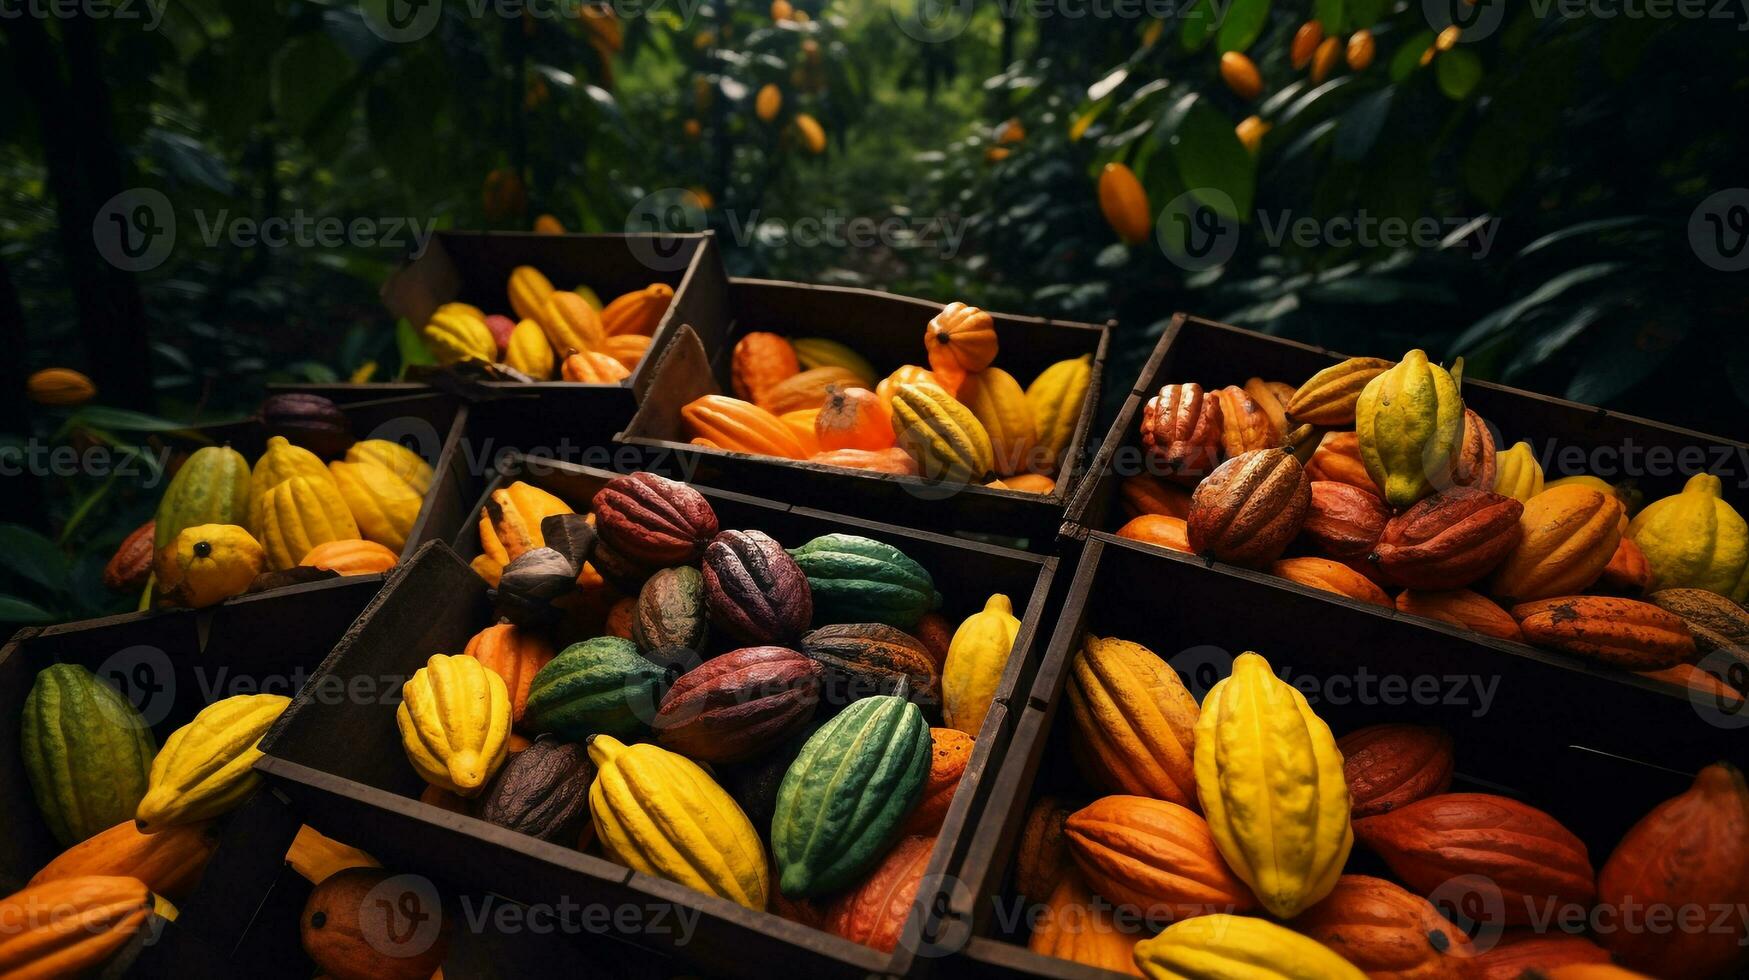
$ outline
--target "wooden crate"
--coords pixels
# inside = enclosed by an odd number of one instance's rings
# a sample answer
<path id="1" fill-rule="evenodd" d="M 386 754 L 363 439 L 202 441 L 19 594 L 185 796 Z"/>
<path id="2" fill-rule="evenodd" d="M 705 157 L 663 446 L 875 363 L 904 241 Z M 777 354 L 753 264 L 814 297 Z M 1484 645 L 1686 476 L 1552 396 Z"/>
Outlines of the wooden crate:
<path id="1" fill-rule="evenodd" d="M 1521 657 L 1478 650 L 1461 631 L 1373 613 L 1361 604 L 1276 588 L 1262 575 L 1226 567 L 1202 568 L 1101 532 L 1092 532 L 1017 729 L 992 783 L 980 823 L 955 874 L 961 882 L 941 927 L 963 951 L 958 961 L 967 974 L 1031 976 L 1086 980 L 1110 974 L 1027 951 L 1011 878 L 1020 831 L 1031 801 L 1048 794 L 1085 802 L 1103 794 L 1084 779 L 1070 752 L 1065 694 L 1069 665 L 1086 634 L 1137 641 L 1173 665 L 1199 700 L 1241 651 L 1258 651 L 1280 672 L 1313 688 L 1312 706 L 1338 737 L 1364 725 L 1395 721 L 1439 725 L 1454 735 L 1458 773 L 1452 790 L 1505 794 L 1548 811 L 1584 840 L 1598 866 L 1627 829 L 1656 804 L 1684 790 L 1698 768 L 1718 759 L 1749 763 L 1749 734 L 1716 705 L 1689 702 L 1660 684 L 1626 683 L 1602 670 L 1574 670 L 1550 657 Z M 1349 869 L 1390 877 L 1379 861 L 1357 844 Z M 1385 696 L 1386 678 L 1401 678 L 1402 695 Z M 1373 696 L 1360 695 L 1366 674 L 1373 676 Z M 1424 684 L 1428 697 L 1412 693 L 1421 678 L 1437 679 Z M 1492 683 L 1493 694 L 1484 698 L 1479 685 Z"/>
<path id="2" fill-rule="evenodd" d="M 715 321 L 691 317 L 664 350 L 651 386 L 619 440 L 651 451 L 650 467 L 727 488 L 803 503 L 820 503 L 841 512 L 886 517 L 904 513 L 904 523 L 950 532 L 969 531 L 1026 539 L 1034 550 L 1051 550 L 1061 517 L 1091 447 L 1092 429 L 1111 326 L 995 313 L 1001 348 L 996 363 L 1025 384 L 1053 362 L 1091 355 L 1094 380 L 1083 401 L 1057 489 L 1049 496 L 981 487 L 943 488 L 919 479 L 691 446 L 682 431 L 680 408 L 697 397 L 728 392 L 733 345 L 749 331 L 770 331 L 792 337 L 824 337 L 846 343 L 884 372 L 908 363 L 928 366 L 921 339 L 927 322 L 941 309 L 942 303 L 864 289 L 738 278 L 721 283 L 726 299 L 712 305 L 723 314 Z"/>
<path id="3" fill-rule="evenodd" d="M 542 235 L 530 233 L 445 231 L 435 234 L 426 250 L 385 283 L 380 293 L 391 317 L 404 318 L 418 330 L 442 302 L 470 302 L 488 313 L 512 315 L 505 289 L 512 269 L 527 264 L 542 270 L 560 290 L 587 283 L 606 301 L 658 281 L 676 290 L 669 310 L 656 327 L 648 353 L 627 379 L 617 384 L 585 384 L 562 381 L 443 383 L 445 393 L 476 405 L 476 424 L 519 447 L 547 446 L 564 437 L 592 444 L 606 443 L 626 423 L 652 379 L 657 355 L 670 341 L 678 324 L 716 319 L 719 289 L 694 296 L 693 282 L 722 280 L 721 258 L 712 234 L 586 234 Z M 417 380 L 374 383 L 293 383 L 272 388 L 320 394 L 339 403 L 432 391 L 433 386 Z"/>
<path id="4" fill-rule="evenodd" d="M 301 698 L 262 743 L 266 756 L 259 765 L 314 827 L 344 828 L 349 840 L 394 867 L 442 877 L 462 888 L 488 890 L 522 903 L 556 905 L 563 898 L 615 908 L 681 910 L 699 918 L 689 941 L 643 932 L 628 939 L 714 975 L 765 976 L 775 967 L 803 970 L 810 976 L 901 974 L 911 971 L 940 899 L 933 888 L 968 840 L 983 793 L 982 775 L 1002 756 L 1010 730 L 1011 699 L 1030 686 L 1056 560 L 702 487 L 724 527 L 761 529 L 791 547 L 830 530 L 856 533 L 891 542 L 929 569 L 948 602 L 943 612 L 953 621 L 978 609 L 990 591 L 1011 595 L 1023 624 L 964 779 L 950 809 L 899 950 L 890 955 L 583 854 L 418 802 L 422 784 L 405 759 L 393 719 L 394 703 L 336 704 Z M 486 587 L 465 561 L 478 551 L 477 537 L 464 530 L 454 550 L 434 543 L 370 607 L 324 668 L 337 677 L 405 678 L 436 652 L 455 652 L 490 618 Z M 581 507 L 615 474 L 568 464 L 530 461 L 507 472 L 504 479 L 526 479 Z"/>

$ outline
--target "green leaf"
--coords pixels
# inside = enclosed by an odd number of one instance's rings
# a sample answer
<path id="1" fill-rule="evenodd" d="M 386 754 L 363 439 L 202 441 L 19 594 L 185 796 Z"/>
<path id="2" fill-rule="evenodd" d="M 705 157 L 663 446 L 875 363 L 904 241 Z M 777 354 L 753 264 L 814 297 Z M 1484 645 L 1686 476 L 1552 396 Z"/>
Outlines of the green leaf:
<path id="1" fill-rule="evenodd" d="M 68 557 L 54 542 L 33 530 L 17 524 L 0 524 L 0 553 L 6 556 L 6 568 L 16 575 L 56 593 L 65 592 L 70 564 Z"/>
<path id="2" fill-rule="evenodd" d="M 396 345 L 403 370 L 410 366 L 434 365 L 436 360 L 424 343 L 422 338 L 405 318 L 399 318 L 396 327 Z"/>
<path id="3" fill-rule="evenodd" d="M 1592 263 L 1568 270 L 1544 282 L 1529 294 L 1513 302 L 1478 321 L 1462 333 L 1447 348 L 1457 354 L 1463 354 L 1510 326 L 1527 313 L 1560 297 L 1569 290 L 1615 275 L 1625 267 L 1625 263 L 1616 262 Z"/>
<path id="4" fill-rule="evenodd" d="M 1313 17 L 1320 25 L 1326 35 L 1335 36 L 1341 32 L 1344 24 L 1345 4 L 1344 0 L 1313 0 Z"/>
<path id="5" fill-rule="evenodd" d="M 1231 0 L 1217 33 L 1217 49 L 1222 52 L 1245 50 L 1257 39 L 1268 19 L 1270 8 L 1270 0 Z"/>
<path id="6" fill-rule="evenodd" d="M 1250 222 L 1255 186 L 1255 160 L 1239 141 L 1229 120 L 1196 94 L 1184 97 L 1167 111 L 1163 123 L 1179 178 L 1184 188 L 1227 217 Z M 1231 201 L 1231 206 L 1218 195 L 1210 191 L 1218 191 Z"/>
<path id="7" fill-rule="evenodd" d="M 294 38 L 279 51 L 273 66 L 271 87 L 274 110 L 291 132 L 301 135 L 318 120 L 329 100 L 342 91 L 354 74 L 353 62 L 336 42 L 323 33 L 307 33 Z"/>
<path id="8" fill-rule="evenodd" d="M 1387 0 L 1348 0 L 1346 21 L 1342 29 L 1347 32 L 1371 28 L 1384 18 L 1389 5 Z"/>
<path id="9" fill-rule="evenodd" d="M 1217 27 L 1217 18 L 1212 8 L 1211 0 L 1194 0 L 1182 16 L 1179 34 L 1179 46 L 1184 53 L 1192 53 L 1201 49 L 1206 43 Z"/>
<path id="10" fill-rule="evenodd" d="M 133 432 L 174 432 L 190 430 L 190 423 L 167 420 L 156 416 L 130 410 L 93 405 L 80 408 L 68 421 L 66 428 L 85 427 Z"/>
<path id="11" fill-rule="evenodd" d="M 1400 84 L 1409 78 L 1419 66 L 1420 59 L 1427 49 L 1434 43 L 1435 37 L 1431 31 L 1421 31 L 1404 41 L 1392 57 L 1389 68 L 1389 76 L 1394 83 Z"/>
<path id="12" fill-rule="evenodd" d="M 1388 87 L 1369 94 L 1358 101 L 1344 113 L 1333 142 L 1333 154 L 1337 160 L 1352 162 L 1364 158 L 1371 149 L 1383 128 L 1391 108 L 1395 89 Z"/>
<path id="13" fill-rule="evenodd" d="M 1435 60 L 1436 74 L 1441 91 L 1454 101 L 1461 101 L 1468 97 L 1482 78 L 1483 68 L 1480 59 L 1472 52 L 1463 48 L 1455 48 L 1436 55 Z"/>
<path id="14" fill-rule="evenodd" d="M 1636 324 L 1624 320 L 1609 324 L 1588 346 L 1577 371 L 1566 389 L 1565 398 L 1592 405 L 1607 403 L 1649 376 L 1669 355 L 1674 348 L 1674 344 L 1660 344 L 1649 347 L 1635 341 L 1642 329 Z"/>
<path id="15" fill-rule="evenodd" d="M 0 594 L 0 622 L 23 624 L 49 623 L 55 621 L 56 616 L 31 602 L 15 596 Z"/>

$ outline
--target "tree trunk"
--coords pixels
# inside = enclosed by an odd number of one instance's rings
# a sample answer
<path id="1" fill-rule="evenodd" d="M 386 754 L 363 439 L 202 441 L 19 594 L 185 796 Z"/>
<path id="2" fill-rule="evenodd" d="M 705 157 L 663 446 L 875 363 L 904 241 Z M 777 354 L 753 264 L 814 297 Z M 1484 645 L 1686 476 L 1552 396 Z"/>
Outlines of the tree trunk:
<path id="1" fill-rule="evenodd" d="M 27 365 L 23 356 L 11 356 L 0 360 L 0 417 L 10 420 L 3 428 L 27 440 L 31 437 L 31 406 L 26 396 Z M 23 351 L 25 344 L 25 326 L 23 308 L 3 258 L 0 258 L 0 344 L 8 351 Z M 11 515 L 34 515 L 40 513 L 40 478 L 27 470 L 21 473 L 9 470 L 0 473 L 0 504 L 4 505 L 4 513 Z"/>
<path id="2" fill-rule="evenodd" d="M 56 200 L 61 248 L 86 351 L 86 365 L 105 403 L 149 411 L 153 403 L 146 314 L 136 279 L 100 253 L 94 230 L 102 207 L 126 189 L 112 130 L 110 96 L 101 72 L 99 47 L 92 21 L 80 16 L 58 21 L 66 58 L 65 72 L 42 19 L 31 17 L 0 18 L 10 38 L 9 51 L 17 80 L 37 111 L 49 186 Z"/>

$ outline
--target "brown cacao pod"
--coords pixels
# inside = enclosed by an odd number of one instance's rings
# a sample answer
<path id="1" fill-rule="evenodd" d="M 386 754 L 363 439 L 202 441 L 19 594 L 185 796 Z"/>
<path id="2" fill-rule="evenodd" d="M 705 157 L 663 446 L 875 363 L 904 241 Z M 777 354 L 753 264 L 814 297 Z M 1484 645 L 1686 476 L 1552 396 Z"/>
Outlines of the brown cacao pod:
<path id="1" fill-rule="evenodd" d="M 956 629 L 955 624 L 938 612 L 932 611 L 924 614 L 911 630 L 912 635 L 923 643 L 929 653 L 938 673 L 944 665 L 950 648 L 953 635 Z"/>
<path id="2" fill-rule="evenodd" d="M 539 839 L 568 845 L 575 841 L 590 816 L 588 793 L 595 772 L 586 749 L 580 744 L 562 742 L 546 735 L 533 740 L 526 749 L 510 757 L 474 804 L 478 818 Z"/>
<path id="3" fill-rule="evenodd" d="M 1389 510 L 1374 492 L 1336 481 L 1312 480 L 1310 484 L 1310 505 L 1300 532 L 1302 539 L 1322 553 L 1337 559 L 1364 558 L 1372 553 L 1391 516 Z"/>
<path id="4" fill-rule="evenodd" d="M 869 875 L 856 887 L 834 899 L 825 911 L 822 928 L 828 932 L 883 952 L 892 952 L 897 944 L 913 906 L 936 842 L 932 836 L 910 836 L 899 840 Z"/>
<path id="5" fill-rule="evenodd" d="M 1460 589 L 1445 591 L 1427 591 L 1405 590 L 1396 597 L 1395 604 L 1399 611 L 1445 622 L 1479 633 L 1505 640 L 1522 641 L 1523 637 L 1517 623 L 1507 611 L 1489 599 L 1473 591 Z"/>
<path id="6" fill-rule="evenodd" d="M 1452 485 L 1491 491 L 1495 482 L 1496 468 L 1496 446 L 1491 429 L 1473 410 L 1466 408 L 1464 412 L 1464 428 L 1460 450 L 1453 462 Z"/>
<path id="7" fill-rule="evenodd" d="M 1615 913 L 1617 922 L 1630 923 L 1634 910 L 1708 909 L 1709 925 L 1700 929 L 1617 928 L 1599 937 L 1623 964 L 1656 976 L 1740 977 L 1749 961 L 1749 926 L 1744 923 L 1742 910 L 1749 906 L 1749 789 L 1741 772 L 1724 762 L 1704 768 L 1688 791 L 1657 806 L 1627 833 L 1605 863 L 1598 877 L 1599 904 Z M 1734 915 L 1718 916 L 1720 909 L 1736 910 Z"/>
<path id="8" fill-rule="evenodd" d="M 1358 435 L 1352 431 L 1328 433 L 1323 437 L 1306 466 L 1311 480 L 1328 481 L 1348 484 L 1378 495 L 1378 490 L 1359 454 Z"/>
<path id="9" fill-rule="evenodd" d="M 811 720 L 818 702 L 823 667 L 795 650 L 776 646 L 742 648 L 713 658 L 679 677 L 664 697 L 652 725 L 661 746 L 695 759 L 713 763 L 738 762 L 755 756 L 801 732 Z"/>
<path id="10" fill-rule="evenodd" d="M 1467 966 L 1475 951 L 1468 936 L 1443 916 L 1429 901 L 1391 882 L 1365 875 L 1342 875 L 1327 897 L 1292 921 L 1293 929 L 1321 942 L 1372 978 L 1400 980 L 1464 980 L 1467 976 Z"/>
<path id="11" fill-rule="evenodd" d="M 1624 535 L 1619 540 L 1616 550 L 1601 574 L 1598 583 L 1611 589 L 1635 593 L 1643 592 L 1651 582 L 1651 568 L 1643 552 L 1636 543 Z"/>
<path id="12" fill-rule="evenodd" d="M 719 533 L 705 549 L 702 568 L 711 623 L 733 637 L 748 644 L 782 644 L 798 638 L 811 622 L 813 609 L 811 590 L 806 575 L 782 545 L 761 531 L 726 531 Z"/>
<path id="13" fill-rule="evenodd" d="M 128 535 L 121 543 L 104 568 L 102 578 L 104 585 L 111 590 L 132 592 L 143 589 L 152 572 L 154 553 L 153 546 L 156 524 L 155 520 L 149 520 Z"/>
<path id="14" fill-rule="evenodd" d="M 1365 576 L 1346 565 L 1330 559 L 1309 556 L 1281 559 L 1272 563 L 1269 570 L 1273 574 L 1299 584 L 1388 608 L 1393 608 L 1392 600 L 1381 588 Z"/>
<path id="15" fill-rule="evenodd" d="M 1243 387 L 1229 386 L 1212 393 L 1219 400 L 1222 429 L 1221 445 L 1225 456 L 1235 456 L 1250 450 L 1272 448 L 1280 445 L 1285 433 L 1278 431 L 1261 405 Z"/>
<path id="16" fill-rule="evenodd" d="M 1404 884 L 1421 894 L 1439 893 L 1468 912 L 1471 906 L 1452 890 L 1457 878 L 1475 882 L 1475 888 L 1488 892 L 1488 900 L 1477 904 L 1500 917 L 1493 925 L 1527 925 L 1550 904 L 1588 907 L 1597 891 L 1586 845 L 1551 816 L 1517 801 L 1489 794 L 1445 792 L 1381 814 L 1353 821 L 1354 836 L 1380 856 Z"/>
<path id="17" fill-rule="evenodd" d="M 718 531 L 718 520 L 708 500 L 693 487 L 649 473 L 641 472 L 613 479 L 594 495 L 592 502 L 598 535 L 621 554 L 641 565 L 659 567 L 688 564 L 696 561 Z"/>
<path id="18" fill-rule="evenodd" d="M 266 436 L 282 435 L 292 443 L 307 449 L 326 460 L 341 457 L 355 441 L 349 417 L 331 400 L 314 394 L 287 393 L 272 395 L 263 401 L 258 411 L 258 417 Z"/>
<path id="19" fill-rule="evenodd" d="M 1070 853 L 1092 890 L 1112 903 L 1133 908 L 1154 919 L 1175 920 L 1208 914 L 1242 912 L 1256 907 L 1256 899 L 1227 866 L 1204 819 L 1192 810 L 1164 801 L 1121 795 L 1104 797 L 1071 815 L 1064 825 Z"/>
<path id="20" fill-rule="evenodd" d="M 1067 870 L 1072 866 L 1064 827 L 1073 809 L 1054 796 L 1043 796 L 1034 801 L 1028 810 L 1022 827 L 1016 860 L 1015 885 L 1017 893 L 1029 902 L 1042 902 L 1051 895 Z"/>
<path id="21" fill-rule="evenodd" d="M 659 568 L 636 559 L 600 538 L 593 551 L 588 564 L 602 580 L 622 594 L 639 595 L 643 585 Z M 588 592 L 588 574 L 586 570 L 579 581 Z"/>
<path id="22" fill-rule="evenodd" d="M 1680 617 L 1687 625 L 1694 638 L 1697 654 L 1704 656 L 1716 650 L 1725 650 L 1738 662 L 1749 663 L 1749 610 L 1727 598 L 1709 590 L 1686 588 L 1658 590 L 1647 597 L 1648 601 Z"/>
<path id="23" fill-rule="evenodd" d="M 922 642 L 895 627 L 877 623 L 828 624 L 801 636 L 801 650 L 824 668 L 822 699 L 829 705 L 842 706 L 865 697 L 893 693 L 900 679 L 907 681 L 907 698 L 923 706 L 939 701 L 940 677 L 932 656 Z"/>
<path id="24" fill-rule="evenodd" d="M 1187 525 L 1187 537 L 1193 551 L 1239 565 L 1261 567 L 1277 559 L 1298 532 L 1310 505 L 1310 484 L 1301 465 L 1287 449 L 1254 450 L 1224 462 L 1195 488 Z"/>
<path id="25" fill-rule="evenodd" d="M 1510 609 L 1528 643 L 1560 650 L 1627 670 L 1653 670 L 1693 661 L 1696 655 L 1695 640 L 1682 618 L 1653 604 L 1631 599 L 1597 596 L 1565 596 L 1519 604 Z"/>
<path id="26" fill-rule="evenodd" d="M 1515 499 L 1484 490 L 1456 486 L 1422 499 L 1388 522 L 1374 554 L 1384 577 L 1404 587 L 1423 590 L 1454 590 L 1468 585 L 1491 572 L 1518 543 L 1523 505 Z"/>
<path id="27" fill-rule="evenodd" d="M 1583 485 L 1567 484 L 1546 489 L 1526 503 L 1520 521 L 1523 532 L 1519 542 L 1494 573 L 1490 591 L 1503 602 L 1522 601 L 1577 594 L 1593 586 L 1614 554 L 1623 531 L 1622 519 L 1626 512 L 1616 496 Z"/>
<path id="28" fill-rule="evenodd" d="M 1192 383 L 1166 385 L 1145 404 L 1141 426 L 1142 443 L 1159 475 L 1186 484 L 1193 484 L 1213 471 L 1219 459 L 1222 435 L 1222 412 L 1219 400 L 1206 394 L 1200 385 Z"/>
<path id="29" fill-rule="evenodd" d="M 1492 948 L 1479 954 L 1470 964 L 1470 980 L 1523 980 L 1532 970 L 1545 971 L 1567 965 L 1584 964 L 1601 964 L 1609 962 L 1609 953 L 1593 941 L 1577 935 L 1528 929 L 1511 929 L 1503 932 Z"/>
<path id="30" fill-rule="evenodd" d="M 1291 422 L 1330 426 L 1350 425 L 1355 421 L 1356 405 L 1362 391 L 1373 378 L 1394 366 L 1394 362 L 1380 358 L 1352 357 L 1320 370 L 1297 389 L 1285 408 Z"/>
<path id="31" fill-rule="evenodd" d="M 709 620 L 701 572 L 689 565 L 657 571 L 642 585 L 632 619 L 631 637 L 641 650 L 662 662 L 688 660 L 688 654 L 703 656 L 709 631 Z"/>
<path id="32" fill-rule="evenodd" d="M 1350 790 L 1352 814 L 1355 818 L 1374 816 L 1449 790 L 1454 770 L 1453 745 L 1450 735 L 1438 728 L 1400 723 L 1365 726 L 1337 740 L 1344 759 L 1344 774 Z"/>
<path id="33" fill-rule="evenodd" d="M 1186 490 L 1145 473 L 1125 477 L 1120 484 L 1120 498 L 1125 515 L 1128 519 L 1148 515 L 1172 516 L 1182 519 L 1188 516 L 1190 493 Z"/>

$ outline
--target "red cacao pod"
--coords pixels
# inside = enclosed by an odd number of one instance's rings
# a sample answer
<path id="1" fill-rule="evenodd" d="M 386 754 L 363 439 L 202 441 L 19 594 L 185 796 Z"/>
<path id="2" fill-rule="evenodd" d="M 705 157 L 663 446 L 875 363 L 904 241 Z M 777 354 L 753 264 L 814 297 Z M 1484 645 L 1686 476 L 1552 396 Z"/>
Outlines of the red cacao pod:
<path id="1" fill-rule="evenodd" d="M 1643 552 L 1636 543 L 1624 535 L 1618 542 L 1616 550 L 1600 576 L 1599 582 L 1611 589 L 1635 593 L 1643 592 L 1651 582 L 1651 568 Z"/>
<path id="2" fill-rule="evenodd" d="M 1385 813 L 1425 798 L 1446 792 L 1450 786 L 1454 770 L 1453 743 L 1449 734 L 1435 727 L 1396 723 L 1367 726 L 1343 736 L 1337 743 L 1344 760 L 1344 775 L 1349 786 L 1353 816 L 1358 819 Z"/>
<path id="3" fill-rule="evenodd" d="M 663 698 L 652 724 L 659 745 L 694 759 L 717 764 L 746 760 L 802 731 L 813 717 L 818 700 L 823 667 L 796 650 L 775 646 L 740 648 L 713 658 L 680 676 Z"/>
<path id="4" fill-rule="evenodd" d="M 149 520 L 128 535 L 121 543 L 103 570 L 102 579 L 105 586 L 114 591 L 137 591 L 144 587 L 152 572 L 154 553 L 153 547 L 156 524 L 155 520 Z"/>
<path id="5" fill-rule="evenodd" d="M 594 495 L 592 505 L 598 534 L 618 552 L 639 564 L 655 567 L 689 564 L 697 560 L 719 529 L 717 517 L 709 501 L 693 487 L 649 473 L 640 472 L 611 480 Z"/>
<path id="6" fill-rule="evenodd" d="M 831 933 L 883 952 L 891 952 L 896 946 L 912 908 L 935 845 L 934 837 L 912 836 L 899 841 L 870 875 L 852 890 L 834 899 L 825 911 L 822 928 Z"/>
<path id="7" fill-rule="evenodd" d="M 1214 469 L 1219 459 L 1223 432 L 1220 402 L 1195 383 L 1165 385 L 1145 404 L 1141 426 L 1142 443 L 1153 465 L 1159 468 L 1159 475 L 1182 483 L 1193 484 Z"/>
<path id="8" fill-rule="evenodd" d="M 1328 557 L 1346 560 L 1365 557 L 1373 552 L 1391 516 L 1388 509 L 1376 493 L 1349 484 L 1324 480 L 1311 480 L 1310 485 L 1310 506 L 1300 532 L 1301 538 Z"/>
<path id="9" fill-rule="evenodd" d="M 1380 815 L 1354 821 L 1354 835 L 1382 858 L 1398 879 L 1417 892 L 1459 902 L 1467 915 L 1472 907 L 1483 909 L 1483 925 L 1525 925 L 1548 913 L 1550 904 L 1588 908 L 1597 892 L 1586 845 L 1551 816 L 1535 808 L 1504 797 L 1473 793 L 1447 793 L 1427 798 Z M 1453 889 L 1473 889 L 1473 897 L 1463 898 Z"/>
<path id="10" fill-rule="evenodd" d="M 1490 573 L 1518 543 L 1523 505 L 1515 499 L 1484 490 L 1456 486 L 1418 501 L 1387 524 L 1374 553 L 1382 573 L 1391 581 L 1408 588 L 1437 591 L 1462 588 Z"/>
<path id="11" fill-rule="evenodd" d="M 813 607 L 811 589 L 804 572 L 779 543 L 761 531 L 723 531 L 704 550 L 702 568 L 711 622 L 729 635 L 749 644 L 782 644 L 797 639 L 812 620 Z"/>
<path id="12" fill-rule="evenodd" d="M 1310 483 L 1300 463 L 1289 450 L 1277 449 L 1251 451 L 1224 462 L 1194 490 L 1186 532 L 1192 551 L 1239 565 L 1264 566 L 1280 556 L 1299 530 L 1310 505 Z"/>
<path id="13" fill-rule="evenodd" d="M 1682 617 L 1647 602 L 1625 598 L 1594 596 L 1565 596 L 1518 604 L 1510 609 L 1528 643 L 1555 649 L 1628 670 L 1655 670 L 1693 661 L 1697 653 L 1694 637 Z"/>
<path id="14" fill-rule="evenodd" d="M 1740 977 L 1749 961 L 1749 934 L 1740 911 L 1749 906 L 1749 791 L 1741 771 L 1720 762 L 1703 769 L 1689 790 L 1657 806 L 1627 833 L 1605 863 L 1598 879 L 1599 905 L 1612 910 L 1622 927 L 1600 935 L 1600 940 L 1625 965 L 1657 976 Z M 1649 919 L 1636 929 L 1628 927 L 1635 908 L 1648 915 L 1659 909 L 1682 924 L 1684 910 L 1704 910 L 1705 928 L 1652 928 Z M 1720 909 L 1734 909 L 1734 914 L 1719 916 Z"/>
<path id="15" fill-rule="evenodd" d="M 1592 941 L 1581 936 L 1557 932 L 1546 932 L 1528 929 L 1505 930 L 1491 949 L 1481 953 L 1470 962 L 1470 980 L 1521 980 L 1532 970 L 1545 971 L 1568 965 L 1609 963 L 1609 953 Z"/>
<path id="16" fill-rule="evenodd" d="M 1326 945 L 1370 977 L 1397 980 L 1462 980 L 1475 951 L 1467 935 L 1443 916 L 1431 903 L 1391 882 L 1365 875 L 1343 875 L 1325 898 L 1293 920 L 1291 928 Z"/>

